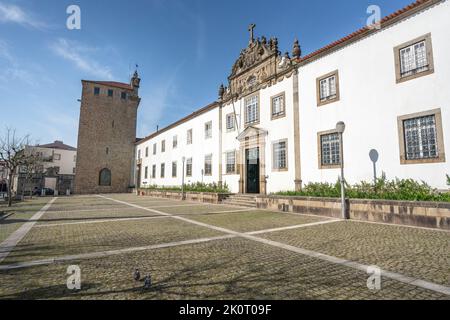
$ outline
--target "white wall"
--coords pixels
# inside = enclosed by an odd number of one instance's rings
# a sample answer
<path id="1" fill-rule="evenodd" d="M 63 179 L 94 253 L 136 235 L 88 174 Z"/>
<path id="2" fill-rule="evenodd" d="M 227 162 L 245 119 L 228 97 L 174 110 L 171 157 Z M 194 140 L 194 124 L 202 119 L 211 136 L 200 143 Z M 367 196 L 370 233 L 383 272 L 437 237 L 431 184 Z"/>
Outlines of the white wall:
<path id="1" fill-rule="evenodd" d="M 214 108 L 171 129 L 160 134 L 153 138 L 138 145 L 136 155 L 136 157 L 141 149 L 142 168 L 141 177 L 141 185 L 176 186 L 181 185 L 182 177 L 182 157 L 193 159 L 192 177 L 186 177 L 185 183 L 193 183 L 202 181 L 201 169 L 204 169 L 205 156 L 209 154 L 213 154 L 212 161 L 212 176 L 203 176 L 203 182 L 208 183 L 217 182 L 219 179 L 219 129 L 219 108 Z M 205 123 L 212 121 L 212 138 L 205 140 Z M 193 143 L 187 146 L 187 130 L 193 129 Z M 172 179 L 172 162 L 177 160 L 177 177 Z M 178 135 L 178 145 L 176 149 L 172 148 L 173 135 Z M 160 173 L 161 163 L 165 163 L 165 178 L 160 178 Z M 166 139 L 166 150 L 163 154 L 161 151 L 161 141 Z M 156 179 L 151 178 L 152 170 L 152 165 L 156 164 Z M 153 155 L 153 144 L 157 143 L 157 150 L 156 155 Z M 148 168 L 148 179 L 144 177 L 146 165 Z M 145 148 L 149 147 L 149 155 L 145 158 Z"/>
<path id="2" fill-rule="evenodd" d="M 445 174 L 450 172 L 450 162 L 430 164 L 416 164 L 400 165 L 400 156 L 397 120 L 398 116 L 440 108 L 442 113 L 445 151 L 450 149 L 450 91 L 448 85 L 450 81 L 450 43 L 449 39 L 450 21 L 450 2 L 448 1 L 338 51 L 304 66 L 299 69 L 301 153 L 302 179 L 304 183 L 324 181 L 336 182 L 340 169 L 318 169 L 317 132 L 335 128 L 336 122 L 343 120 L 347 126 L 344 136 L 344 153 L 347 181 L 352 182 L 372 179 L 372 164 L 368 156 L 370 149 L 376 149 L 380 155 L 377 167 L 379 173 L 386 172 L 388 178 L 411 178 L 425 181 L 435 187 L 446 188 Z M 396 80 L 393 47 L 431 32 L 435 70 L 433 74 L 397 84 Z M 340 94 L 340 101 L 317 108 L 316 93 L 316 78 L 337 69 L 339 70 Z"/>
<path id="3" fill-rule="evenodd" d="M 74 175 L 74 169 L 76 166 L 76 151 L 68 150 L 57 149 L 37 147 L 32 148 L 37 152 L 42 152 L 44 157 L 51 157 L 53 158 L 51 162 L 43 162 L 44 169 L 48 169 L 50 167 L 59 167 L 60 169 L 59 174 L 68 175 Z M 54 156 L 56 154 L 61 155 L 60 160 L 56 160 Z"/>
<path id="4" fill-rule="evenodd" d="M 336 182 L 340 169 L 319 169 L 317 132 L 334 129 L 337 121 L 344 121 L 347 127 L 344 137 L 344 156 L 347 180 L 352 183 L 373 178 L 372 164 L 369 158 L 369 150 L 376 149 L 380 155 L 377 165 L 378 173 L 386 172 L 388 178 L 411 178 L 425 181 L 435 187 L 447 188 L 445 174 L 450 172 L 449 161 L 442 163 L 400 165 L 397 116 L 441 108 L 445 145 L 448 151 L 450 144 L 450 91 L 448 87 L 450 80 L 450 44 L 448 40 L 450 1 L 445 2 L 299 68 L 299 90 L 300 104 L 299 108 L 300 128 L 301 170 L 303 183 L 314 182 Z M 244 128 L 244 98 L 234 104 L 238 118 L 240 131 L 226 132 L 226 114 L 234 112 L 231 104 L 210 110 L 136 146 L 142 157 L 141 184 L 173 186 L 181 184 L 182 169 L 181 162 L 182 157 L 193 158 L 193 176 L 185 179 L 187 183 L 201 181 L 205 154 L 213 154 L 213 175 L 202 179 L 206 183 L 219 181 L 219 157 L 222 157 L 222 180 L 235 192 L 239 192 L 239 174 L 226 175 L 226 151 L 239 150 L 239 143 L 236 138 Z M 267 191 L 294 190 L 295 168 L 293 108 L 293 76 L 260 91 L 260 123 L 256 127 L 267 130 L 265 159 L 268 178 Z M 434 74 L 397 84 L 396 79 L 393 47 L 431 32 L 434 58 Z M 339 70 L 340 101 L 319 107 L 316 98 L 316 78 L 335 70 Z M 288 138 L 288 171 L 272 172 L 272 142 Z M 285 91 L 286 117 L 271 121 L 270 98 Z M 213 122 L 213 138 L 204 140 L 204 124 L 209 121 Z M 186 145 L 186 133 L 189 128 L 193 128 L 193 145 Z M 177 178 L 172 178 L 171 169 L 172 161 L 178 161 Z M 160 165 L 163 161 L 166 165 L 165 178 L 160 179 Z M 178 134 L 178 148 L 173 151 L 171 138 Z M 152 164 L 156 164 L 156 179 L 151 178 Z M 161 142 L 166 139 L 166 152 L 161 154 Z M 219 127 L 219 112 L 222 112 L 222 133 Z M 157 143 L 157 155 L 153 155 L 153 143 Z M 144 170 L 148 166 L 148 178 L 144 180 Z M 219 149 L 219 138 L 222 134 L 222 150 Z M 145 147 L 149 147 L 149 156 L 145 157 Z"/>
<path id="5" fill-rule="evenodd" d="M 265 171 L 267 178 L 267 192 L 271 192 L 294 189 L 295 166 L 294 149 L 294 134 L 293 127 L 294 123 L 293 116 L 293 76 L 259 91 L 260 111 L 260 122 L 253 127 L 264 129 L 268 132 L 265 141 L 266 146 L 264 155 L 266 164 Z M 226 115 L 233 112 L 233 108 L 232 104 L 226 104 L 222 110 L 223 114 L 223 154 L 223 181 L 227 182 L 233 192 L 239 192 L 239 175 L 226 175 L 226 165 L 225 152 L 235 150 L 239 150 L 239 141 L 235 138 L 245 129 L 244 109 L 245 97 L 234 103 L 240 131 L 226 132 Z M 280 172 L 272 171 L 272 143 L 284 139 L 288 139 L 288 170 Z M 272 120 L 271 113 L 271 98 L 284 92 L 285 94 L 285 108 L 286 116 L 282 118 Z"/>

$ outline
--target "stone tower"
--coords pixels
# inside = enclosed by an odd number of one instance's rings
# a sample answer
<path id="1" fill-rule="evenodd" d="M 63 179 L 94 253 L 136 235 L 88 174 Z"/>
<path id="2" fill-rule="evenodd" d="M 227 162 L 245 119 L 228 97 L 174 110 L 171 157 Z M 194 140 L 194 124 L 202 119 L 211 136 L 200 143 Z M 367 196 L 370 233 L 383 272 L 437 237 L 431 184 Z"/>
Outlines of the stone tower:
<path id="1" fill-rule="evenodd" d="M 134 166 L 134 154 L 136 138 L 136 131 L 137 111 L 140 101 L 138 93 L 140 82 L 139 76 L 136 70 L 129 84 L 116 82 L 82 80 L 82 94 L 79 125 L 75 183 L 75 194 L 104 193 L 120 193 L 127 192 L 129 187 L 134 184 L 133 178 Z"/>

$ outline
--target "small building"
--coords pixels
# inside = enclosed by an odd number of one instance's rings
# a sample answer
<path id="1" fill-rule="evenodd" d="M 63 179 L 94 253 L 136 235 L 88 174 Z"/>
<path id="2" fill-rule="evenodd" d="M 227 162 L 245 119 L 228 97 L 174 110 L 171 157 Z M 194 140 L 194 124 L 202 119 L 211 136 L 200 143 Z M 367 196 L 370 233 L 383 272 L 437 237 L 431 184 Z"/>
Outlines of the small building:
<path id="1" fill-rule="evenodd" d="M 58 194 L 66 194 L 68 189 L 72 193 L 74 189 L 74 182 L 77 154 L 77 149 L 57 140 L 52 143 L 34 146 L 27 146 L 25 151 L 37 155 L 40 159 L 38 167 L 34 169 L 31 177 L 26 174 L 26 168 L 20 167 L 15 175 L 13 185 L 13 190 L 17 195 L 26 194 L 37 189 L 48 188 L 58 191 Z"/>

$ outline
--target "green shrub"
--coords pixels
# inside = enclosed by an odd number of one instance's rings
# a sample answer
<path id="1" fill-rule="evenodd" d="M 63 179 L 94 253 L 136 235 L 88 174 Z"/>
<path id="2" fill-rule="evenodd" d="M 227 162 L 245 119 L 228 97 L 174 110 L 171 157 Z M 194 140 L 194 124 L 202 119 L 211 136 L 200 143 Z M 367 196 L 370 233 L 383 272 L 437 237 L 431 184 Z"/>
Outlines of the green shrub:
<path id="1" fill-rule="evenodd" d="M 424 182 L 420 182 L 410 179 L 403 179 L 387 180 L 386 175 L 383 173 L 382 177 L 371 183 L 363 181 L 357 184 L 352 185 L 346 184 L 346 197 L 356 199 L 374 199 L 397 200 L 420 201 L 437 201 L 450 202 L 450 193 L 441 193 L 434 189 Z M 305 186 L 301 192 L 286 191 L 277 193 L 275 195 L 290 196 L 330 197 L 335 198 L 340 197 L 340 185 L 339 181 L 334 184 L 324 183 L 311 183 Z"/>
<path id="2" fill-rule="evenodd" d="M 198 183 L 186 184 L 184 188 L 185 192 L 199 192 L 222 193 L 229 193 L 230 191 L 228 186 L 225 182 L 221 187 L 216 183 L 204 184 L 206 183 L 196 182 Z M 182 190 L 181 186 L 163 186 L 152 185 L 142 188 L 145 189 L 160 191 L 168 191 L 181 192 Z"/>

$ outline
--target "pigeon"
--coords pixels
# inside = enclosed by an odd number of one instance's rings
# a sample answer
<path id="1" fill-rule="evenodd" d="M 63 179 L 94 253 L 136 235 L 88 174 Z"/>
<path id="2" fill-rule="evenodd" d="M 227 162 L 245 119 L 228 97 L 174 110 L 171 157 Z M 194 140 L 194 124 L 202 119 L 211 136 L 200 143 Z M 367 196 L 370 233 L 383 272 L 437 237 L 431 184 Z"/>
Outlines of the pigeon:
<path id="1" fill-rule="evenodd" d="M 148 275 L 145 277 L 144 284 L 144 289 L 146 290 L 150 289 L 151 285 L 151 277 L 152 276 Z"/>
<path id="2" fill-rule="evenodd" d="M 140 279 L 140 274 L 139 269 L 136 269 L 134 273 L 134 279 L 135 281 L 139 281 Z"/>

